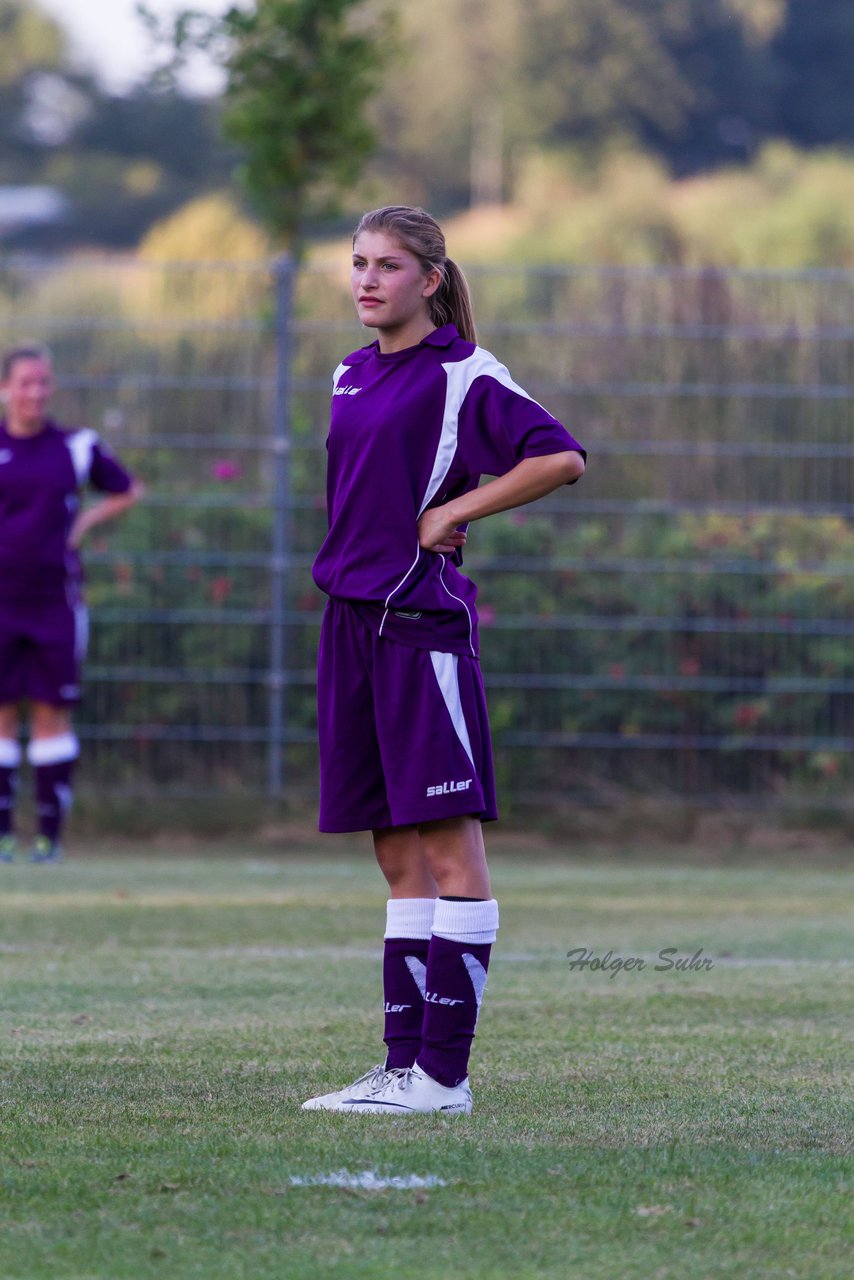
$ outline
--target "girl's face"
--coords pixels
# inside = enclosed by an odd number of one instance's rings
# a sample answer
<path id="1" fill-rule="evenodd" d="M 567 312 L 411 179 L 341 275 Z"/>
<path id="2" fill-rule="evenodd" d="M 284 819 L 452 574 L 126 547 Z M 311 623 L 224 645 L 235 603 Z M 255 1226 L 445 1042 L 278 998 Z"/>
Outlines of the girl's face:
<path id="1" fill-rule="evenodd" d="M 2 384 L 2 394 L 9 418 L 26 426 L 38 426 L 43 421 L 46 409 L 54 390 L 53 372 L 49 360 L 34 358 L 21 358 L 14 362 L 8 377 Z"/>
<path id="2" fill-rule="evenodd" d="M 380 231 L 363 231 L 354 243 L 351 287 L 359 318 L 363 325 L 387 332 L 401 334 L 429 323 L 429 299 L 439 286 L 440 274 L 435 268 L 426 273 L 422 262 L 387 233 Z M 425 335 L 420 333 L 416 341 Z"/>

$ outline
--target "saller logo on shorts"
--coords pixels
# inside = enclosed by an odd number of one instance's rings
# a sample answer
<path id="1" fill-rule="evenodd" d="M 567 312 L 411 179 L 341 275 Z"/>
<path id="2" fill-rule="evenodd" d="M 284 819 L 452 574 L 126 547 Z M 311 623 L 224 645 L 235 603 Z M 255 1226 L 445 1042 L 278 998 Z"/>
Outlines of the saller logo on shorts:
<path id="1" fill-rule="evenodd" d="M 441 784 L 433 786 L 428 786 L 426 792 L 427 797 L 437 796 L 454 792 L 466 791 L 470 786 L 473 780 L 472 777 L 462 781 L 446 781 Z"/>

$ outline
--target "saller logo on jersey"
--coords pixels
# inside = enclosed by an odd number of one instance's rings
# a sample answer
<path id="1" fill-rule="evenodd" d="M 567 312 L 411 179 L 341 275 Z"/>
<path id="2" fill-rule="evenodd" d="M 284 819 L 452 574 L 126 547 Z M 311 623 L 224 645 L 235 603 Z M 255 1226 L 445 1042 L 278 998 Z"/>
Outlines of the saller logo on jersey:
<path id="1" fill-rule="evenodd" d="M 346 395 L 351 396 L 356 394 L 363 388 L 352 386 L 341 386 L 335 388 L 333 392 L 333 396 L 339 396 Z"/>
<path id="2" fill-rule="evenodd" d="M 470 786 L 473 780 L 472 777 L 462 781 L 446 781 L 441 784 L 433 786 L 428 786 L 426 792 L 427 797 L 437 796 L 454 792 L 466 791 Z"/>

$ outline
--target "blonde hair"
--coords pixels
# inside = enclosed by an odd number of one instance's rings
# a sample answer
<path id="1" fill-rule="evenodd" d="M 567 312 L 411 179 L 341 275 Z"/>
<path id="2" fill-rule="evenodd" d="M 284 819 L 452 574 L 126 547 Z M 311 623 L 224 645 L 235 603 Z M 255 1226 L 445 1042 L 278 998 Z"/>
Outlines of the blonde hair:
<path id="1" fill-rule="evenodd" d="M 437 291 L 427 300 L 431 319 L 437 328 L 453 322 L 463 340 L 476 343 L 477 339 L 470 292 L 465 276 L 457 264 L 446 255 L 444 234 L 435 219 L 422 208 L 408 206 L 387 206 L 364 213 L 353 234 L 353 244 L 364 231 L 383 231 L 394 237 L 400 245 L 419 259 L 427 272 L 433 269 L 439 270 L 441 279 Z"/>

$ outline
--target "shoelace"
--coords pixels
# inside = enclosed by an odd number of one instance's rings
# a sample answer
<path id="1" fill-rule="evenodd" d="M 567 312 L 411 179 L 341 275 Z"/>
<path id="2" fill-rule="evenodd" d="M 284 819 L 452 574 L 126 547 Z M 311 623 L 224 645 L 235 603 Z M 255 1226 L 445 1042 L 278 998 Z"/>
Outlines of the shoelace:
<path id="1" fill-rule="evenodd" d="M 411 1068 L 395 1068 L 387 1069 L 383 1068 L 379 1082 L 375 1088 L 371 1089 L 372 1094 L 379 1092 L 394 1084 L 397 1089 L 402 1088 L 408 1080 L 411 1074 Z"/>
<path id="2" fill-rule="evenodd" d="M 386 1073 L 386 1068 L 382 1065 L 378 1064 L 356 1080 L 349 1087 L 354 1088 L 358 1085 L 362 1085 L 369 1086 L 372 1090 L 375 1086 L 373 1082 L 377 1081 L 381 1083 Z"/>

